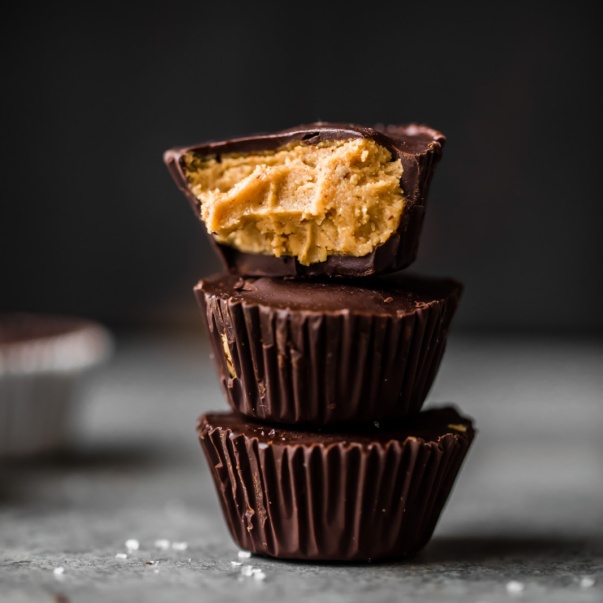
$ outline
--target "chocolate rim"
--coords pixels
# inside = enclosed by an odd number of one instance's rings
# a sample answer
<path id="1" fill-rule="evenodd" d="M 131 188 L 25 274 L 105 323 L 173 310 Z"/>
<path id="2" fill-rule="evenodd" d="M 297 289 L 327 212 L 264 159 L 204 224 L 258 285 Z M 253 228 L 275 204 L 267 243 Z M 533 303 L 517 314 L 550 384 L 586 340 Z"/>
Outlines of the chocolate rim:
<path id="1" fill-rule="evenodd" d="M 111 355 L 114 345 L 113 338 L 109 330 L 94 320 L 76 316 L 55 314 L 26 312 L 9 312 L 0 314 L 0 377 L 4 374 L 15 374 L 28 375 L 49 372 L 59 372 L 83 370 L 103 362 Z"/>
<path id="2" fill-rule="evenodd" d="M 216 373 L 227 402 L 232 409 L 249 417 L 273 423 L 319 426 L 395 420 L 414 414 L 420 410 L 433 384 L 446 348 L 450 325 L 457 309 L 463 286 L 453 279 L 427 279 L 400 277 L 394 281 L 417 287 L 425 282 L 440 286 L 439 294 L 430 303 L 422 303 L 407 313 L 373 314 L 347 308 L 327 310 L 282 308 L 245 299 L 244 293 L 229 296 L 206 291 L 209 283 L 237 280 L 231 276 L 219 276 L 212 279 L 204 279 L 194 288 L 211 346 Z M 240 279 L 243 284 L 258 279 Z"/>
<path id="3" fill-rule="evenodd" d="M 203 415 L 197 423 L 198 434 L 212 477 L 228 529 L 237 545 L 256 554 L 279 558 L 321 561 L 363 561 L 406 557 L 416 554 L 429 542 L 475 434 L 471 419 L 460 416 L 454 407 L 448 406 L 423 412 L 418 420 L 445 421 L 448 431 L 435 438 L 414 437 L 408 433 L 409 427 L 403 428 L 398 436 L 393 429 L 387 435 L 342 433 L 302 434 L 302 441 L 289 441 L 293 430 L 275 429 L 242 419 L 235 414 L 214 413 Z M 229 426 L 229 417 L 243 426 L 238 429 Z"/>
<path id="4" fill-rule="evenodd" d="M 174 148 L 166 151 L 162 157 L 172 178 L 188 200 L 196 216 L 200 219 L 200 202 L 190 189 L 183 167 L 184 155 L 192 151 L 202 156 L 239 152 L 250 152 L 276 149 L 290 142 L 299 141 L 309 144 L 330 140 L 362 137 L 371 139 L 390 150 L 393 156 L 401 159 L 403 167 L 401 186 L 407 201 L 398 229 L 388 240 L 368 254 L 360 257 L 340 255 L 331 255 L 324 261 L 307 266 L 300 264 L 294 256 L 284 256 L 280 257 L 242 252 L 234 248 L 217 242 L 211 234 L 204 230 L 226 270 L 234 274 L 265 276 L 289 276 L 308 277 L 326 275 L 334 277 L 363 276 L 393 272 L 408 267 L 416 258 L 425 210 L 425 204 L 434 169 L 441 157 L 446 138 L 442 133 L 426 125 L 414 123 L 395 125 L 378 124 L 373 128 L 352 124 L 325 122 L 317 122 L 296 126 L 279 132 Z"/>

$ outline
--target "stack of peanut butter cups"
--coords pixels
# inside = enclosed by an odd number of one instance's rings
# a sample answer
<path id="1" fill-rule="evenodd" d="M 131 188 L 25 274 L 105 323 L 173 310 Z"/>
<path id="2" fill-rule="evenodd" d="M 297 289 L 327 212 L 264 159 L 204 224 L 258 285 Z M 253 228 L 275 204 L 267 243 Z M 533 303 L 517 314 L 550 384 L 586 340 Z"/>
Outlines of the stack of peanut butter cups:
<path id="1" fill-rule="evenodd" d="M 223 272 L 201 280 L 194 288 L 210 342 L 216 372 L 230 410 L 202 414 L 196 426 L 227 526 L 237 546 L 256 554 L 285 559 L 336 561 L 365 561 L 401 558 L 416 554 L 429 542 L 475 434 L 473 422 L 450 403 L 423 407 L 442 362 L 450 327 L 464 287 L 456 279 L 407 272 L 417 255 L 429 186 L 446 138 L 438 131 L 419 124 L 365 126 L 319 122 L 272 133 L 172 149 L 163 155 L 168 169 L 190 203 L 224 266 Z"/>

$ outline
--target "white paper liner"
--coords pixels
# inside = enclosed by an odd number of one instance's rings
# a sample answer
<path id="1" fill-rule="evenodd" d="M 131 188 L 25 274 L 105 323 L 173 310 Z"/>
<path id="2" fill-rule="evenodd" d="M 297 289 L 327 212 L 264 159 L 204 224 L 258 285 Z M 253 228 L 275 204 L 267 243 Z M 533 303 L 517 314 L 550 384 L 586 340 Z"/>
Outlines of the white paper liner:
<path id="1" fill-rule="evenodd" d="M 113 350 L 113 339 L 107 329 L 92 321 L 76 319 L 66 333 L 24 340 L 0 343 L 0 459 L 28 456 L 60 450 L 68 444 L 74 403 L 79 399 L 86 372 L 109 358 Z M 32 315 L 32 330 L 40 316 Z M 43 316 L 44 320 L 53 320 L 48 316 Z"/>

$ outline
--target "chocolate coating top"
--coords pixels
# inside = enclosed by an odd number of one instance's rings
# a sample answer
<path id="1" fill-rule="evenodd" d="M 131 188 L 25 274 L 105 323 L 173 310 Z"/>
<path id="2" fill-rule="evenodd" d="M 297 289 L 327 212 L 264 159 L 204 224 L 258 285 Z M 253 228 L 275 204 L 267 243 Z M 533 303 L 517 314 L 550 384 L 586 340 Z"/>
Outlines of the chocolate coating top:
<path id="1" fill-rule="evenodd" d="M 189 152 L 193 152 L 202 156 L 230 153 L 248 153 L 271 150 L 275 150 L 291 142 L 299 141 L 305 144 L 311 145 L 330 140 L 342 140 L 356 138 L 370 138 L 389 149 L 394 156 L 401 154 L 416 155 L 436 151 L 444 145 L 445 137 L 442 133 L 428 126 L 414 123 L 393 125 L 378 124 L 372 127 L 348 123 L 324 122 L 313 122 L 292 127 L 273 133 L 263 133 L 250 136 L 234 138 L 222 141 L 210 141 L 194 145 L 176 147 L 165 152 L 164 157 L 167 164 Z"/>
<path id="2" fill-rule="evenodd" d="M 384 445 L 392 441 L 402 442 L 408 439 L 413 439 L 436 443 L 446 436 L 471 440 L 475 432 L 472 419 L 461 415 L 454 405 L 451 404 L 422 411 L 413 417 L 401 421 L 366 425 L 357 430 L 331 431 L 290 429 L 275 425 L 257 422 L 248 419 L 237 413 L 207 413 L 198 420 L 197 428 L 201 437 L 217 429 L 230 432 L 229 438 L 243 436 L 248 439 L 255 439 L 261 444 L 284 446 L 296 445 L 318 447 L 348 443 L 367 447 L 371 445 Z"/>
<path id="3" fill-rule="evenodd" d="M 394 275 L 370 278 L 327 280 L 306 280 L 253 277 L 242 278 L 235 275 L 217 275 L 200 281 L 195 290 L 210 295 L 233 301 L 261 305 L 277 309 L 322 313 L 338 313 L 347 312 L 355 314 L 394 316 L 410 313 L 431 303 L 453 296 L 459 298 L 463 288 L 461 283 L 453 279 L 431 278 L 415 275 Z"/>
<path id="4" fill-rule="evenodd" d="M 90 327 L 90 322 L 84 319 L 76 317 L 33 313 L 16 313 L 0 313 L 0 345 L 4 345 L 41 340 L 58 336 L 74 333 Z"/>
<path id="5" fill-rule="evenodd" d="M 83 317 L 30 312 L 9 312 L 0 314 L 0 378 L 5 374 L 21 375 L 38 374 L 49 371 L 79 371 L 98 364 L 108 358 L 113 348 L 113 342 L 110 332 L 97 322 Z"/>

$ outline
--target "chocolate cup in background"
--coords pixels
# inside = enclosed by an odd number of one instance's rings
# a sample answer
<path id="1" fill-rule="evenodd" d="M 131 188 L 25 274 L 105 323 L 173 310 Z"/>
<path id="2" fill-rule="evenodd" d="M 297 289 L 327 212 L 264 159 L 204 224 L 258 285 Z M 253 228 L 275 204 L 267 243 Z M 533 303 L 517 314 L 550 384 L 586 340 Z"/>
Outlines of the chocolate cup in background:
<path id="1" fill-rule="evenodd" d="M 87 373 L 94 367 L 107 360 L 113 350 L 113 339 L 107 329 L 93 321 L 77 317 L 35 313 L 0 313 L 0 460 L 28 457 L 62 451 L 69 446 L 72 434 L 72 422 L 75 406 L 82 396 Z"/>
<path id="2" fill-rule="evenodd" d="M 324 141 L 357 138 L 369 138 L 388 149 L 394 158 L 401 160 L 403 168 L 401 186 L 406 203 L 398 229 L 386 242 L 376 248 L 369 254 L 361 257 L 332 255 L 325 261 L 306 266 L 299 263 L 296 258 L 289 256 L 280 257 L 242 252 L 233 247 L 219 243 L 204 229 L 226 270 L 233 274 L 261 276 L 334 277 L 360 277 L 399 271 L 413 264 L 417 255 L 429 188 L 436 166 L 441 158 L 446 138 L 442 133 L 427 126 L 413 123 L 387 126 L 379 124 L 371 128 L 353 124 L 319 122 L 298 126 L 274 133 L 170 149 L 164 153 L 164 161 L 178 188 L 183 192 L 200 221 L 200 202 L 191 190 L 184 169 L 184 156 L 190 152 L 200 156 L 218 156 L 229 153 L 248 153 L 277 149 L 291 142 L 313 145 Z"/>
<path id="3" fill-rule="evenodd" d="M 338 433 L 306 432 L 269 426 L 247 420 L 236 413 L 212 413 L 200 418 L 197 429 L 226 523 L 233 539 L 238 546 L 253 553 L 277 558 L 316 561 L 369 561 L 407 557 L 418 553 L 430 540 L 475 434 L 471 419 L 460 416 L 454 406 L 450 405 L 424 411 L 395 428 Z"/>
<path id="4" fill-rule="evenodd" d="M 435 379 L 446 345 L 451 321 L 456 311 L 463 287 L 459 281 L 404 274 L 353 280 L 313 281 L 220 275 L 201 280 L 195 290 L 211 345 L 217 375 L 230 407 L 246 416 L 268 422 L 318 427 L 341 424 L 360 424 L 401 419 L 420 410 Z"/>

